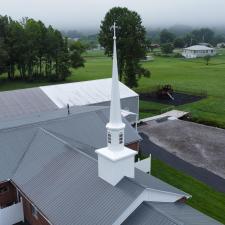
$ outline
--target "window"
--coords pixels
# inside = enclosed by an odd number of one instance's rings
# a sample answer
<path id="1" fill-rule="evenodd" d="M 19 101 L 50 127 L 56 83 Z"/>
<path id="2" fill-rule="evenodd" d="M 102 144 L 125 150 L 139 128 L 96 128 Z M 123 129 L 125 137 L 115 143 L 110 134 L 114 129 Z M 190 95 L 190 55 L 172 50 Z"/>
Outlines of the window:
<path id="1" fill-rule="evenodd" d="M 0 195 L 5 193 L 9 191 L 9 190 L 8 186 L 3 186 L 1 187 L 0 188 Z"/>
<path id="2" fill-rule="evenodd" d="M 38 217 L 38 212 L 36 208 L 32 205 L 31 206 L 31 211 L 33 216 L 37 219 Z"/>
<path id="3" fill-rule="evenodd" d="M 119 144 L 122 144 L 123 142 L 123 133 L 120 133 L 119 136 Z"/>
<path id="4" fill-rule="evenodd" d="M 109 143 L 111 144 L 111 133 L 108 133 L 108 138 L 107 136 L 108 142 Z"/>

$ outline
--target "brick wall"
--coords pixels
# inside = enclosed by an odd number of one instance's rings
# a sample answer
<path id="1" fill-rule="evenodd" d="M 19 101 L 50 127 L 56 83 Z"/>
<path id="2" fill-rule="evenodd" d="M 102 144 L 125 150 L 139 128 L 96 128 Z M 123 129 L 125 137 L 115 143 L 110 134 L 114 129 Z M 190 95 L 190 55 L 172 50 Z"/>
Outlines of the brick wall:
<path id="1" fill-rule="evenodd" d="M 136 143 L 132 143 L 125 146 L 127 147 L 134 150 L 139 151 L 139 142 L 134 142 Z"/>
<path id="2" fill-rule="evenodd" d="M 24 213 L 25 221 L 29 223 L 31 225 L 50 225 L 46 220 L 41 214 L 37 212 L 36 216 L 35 217 L 32 213 L 32 206 L 28 200 L 27 200 L 23 197 L 22 196 L 23 203 Z"/>
<path id="3" fill-rule="evenodd" d="M 11 183 L 7 181 L 8 182 L 5 182 L 0 184 L 0 189 L 3 188 L 8 190 L 5 192 L 0 193 L 0 208 L 3 208 L 8 206 L 12 204 L 17 201 L 17 198 L 16 189 Z"/>

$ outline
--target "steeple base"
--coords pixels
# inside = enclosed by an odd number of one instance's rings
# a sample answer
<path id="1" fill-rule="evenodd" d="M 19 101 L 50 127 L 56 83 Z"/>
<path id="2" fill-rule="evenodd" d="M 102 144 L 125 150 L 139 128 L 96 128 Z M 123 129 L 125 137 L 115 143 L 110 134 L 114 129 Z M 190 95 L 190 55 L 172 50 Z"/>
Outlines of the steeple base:
<path id="1" fill-rule="evenodd" d="M 112 151 L 106 147 L 106 148 L 99 149 L 95 151 L 98 155 L 98 176 L 107 182 L 114 186 L 124 177 L 129 177 L 134 178 L 134 167 L 135 169 L 134 162 L 134 157 L 137 153 L 137 152 L 125 147 L 124 148 L 123 150 L 119 151 Z"/>

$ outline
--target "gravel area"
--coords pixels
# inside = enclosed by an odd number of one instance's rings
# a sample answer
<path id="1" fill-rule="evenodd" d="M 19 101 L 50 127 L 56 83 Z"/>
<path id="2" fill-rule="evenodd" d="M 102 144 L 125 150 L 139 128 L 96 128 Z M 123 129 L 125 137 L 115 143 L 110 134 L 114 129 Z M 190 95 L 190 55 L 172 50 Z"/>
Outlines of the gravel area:
<path id="1" fill-rule="evenodd" d="M 161 147 L 170 153 L 187 162 L 195 166 L 200 167 L 209 171 L 225 179 L 225 130 L 217 128 L 207 126 L 185 121 L 180 120 L 168 121 L 160 122 L 153 121 L 144 126 L 138 127 L 139 131 L 147 135 L 151 142 Z"/>

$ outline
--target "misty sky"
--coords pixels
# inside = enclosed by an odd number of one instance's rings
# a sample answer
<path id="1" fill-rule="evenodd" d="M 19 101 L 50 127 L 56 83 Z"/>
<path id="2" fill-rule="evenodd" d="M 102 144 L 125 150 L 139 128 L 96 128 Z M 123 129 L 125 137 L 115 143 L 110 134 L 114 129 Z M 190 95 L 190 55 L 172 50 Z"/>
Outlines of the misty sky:
<path id="1" fill-rule="evenodd" d="M 30 17 L 41 20 L 48 25 L 48 23 L 59 29 L 75 29 L 79 30 L 92 29 L 97 29 L 106 12 L 111 8 L 115 6 L 123 6 L 136 11 L 141 15 L 144 25 L 149 27 L 168 26 L 180 24 L 194 26 L 218 26 L 225 25 L 225 0 L 0 0 L 0 15 L 4 15 L 6 14 L 10 16 L 14 19 L 20 19 L 23 17 Z"/>

